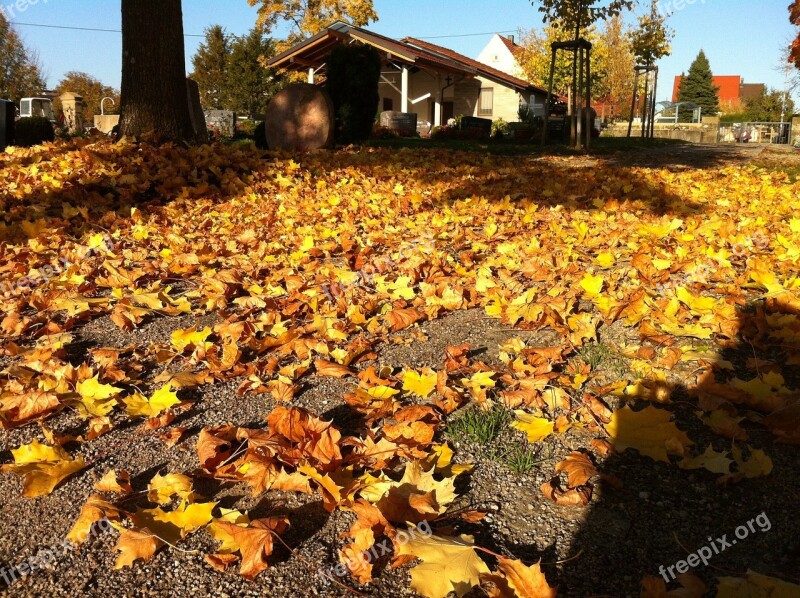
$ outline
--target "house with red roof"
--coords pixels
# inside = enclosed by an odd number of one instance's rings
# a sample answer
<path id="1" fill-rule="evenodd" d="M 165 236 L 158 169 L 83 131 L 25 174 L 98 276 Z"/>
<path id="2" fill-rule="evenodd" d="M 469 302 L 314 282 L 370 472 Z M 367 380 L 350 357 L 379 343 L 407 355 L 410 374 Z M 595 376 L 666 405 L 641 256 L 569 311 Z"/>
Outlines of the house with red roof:
<path id="1" fill-rule="evenodd" d="M 438 126 L 459 115 L 479 117 L 494 120 L 501 118 L 509 122 L 517 121 L 520 104 L 544 106 L 548 91 L 529 82 L 518 74 L 499 68 L 505 64 L 493 65 L 467 57 L 445 47 L 410 37 L 397 40 L 342 22 L 337 22 L 315 35 L 299 43 L 273 58 L 267 64 L 272 68 L 307 73 L 309 83 L 316 83 L 324 76 L 327 57 L 338 44 L 360 43 L 372 46 L 379 51 L 383 65 L 379 86 L 380 102 L 377 111 L 395 111 L 417 114 L 418 121 L 427 121 L 433 126 Z"/>
<path id="2" fill-rule="evenodd" d="M 720 107 L 723 111 L 738 110 L 749 100 L 758 97 L 766 92 L 766 86 L 763 84 L 746 84 L 741 76 L 736 75 L 732 76 L 713 76 L 713 83 L 719 90 Z M 677 75 L 674 82 L 672 102 L 677 102 L 679 89 L 682 77 Z"/>

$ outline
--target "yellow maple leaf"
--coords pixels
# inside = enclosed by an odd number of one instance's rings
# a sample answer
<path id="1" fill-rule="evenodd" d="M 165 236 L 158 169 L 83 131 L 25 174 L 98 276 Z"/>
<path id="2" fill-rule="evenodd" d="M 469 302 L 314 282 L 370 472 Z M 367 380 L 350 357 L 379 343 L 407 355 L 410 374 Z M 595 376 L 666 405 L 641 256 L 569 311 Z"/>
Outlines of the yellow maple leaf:
<path id="1" fill-rule="evenodd" d="M 123 400 L 126 405 L 126 412 L 132 416 L 156 417 L 173 406 L 181 402 L 176 393 L 172 388 L 170 384 L 166 384 L 152 395 L 149 399 L 138 393 L 124 399 Z"/>
<path id="2" fill-rule="evenodd" d="M 403 389 L 424 398 L 428 397 L 437 386 L 437 374 L 431 368 L 425 368 L 420 372 L 409 370 L 405 371 L 403 377 Z"/>
<path id="3" fill-rule="evenodd" d="M 512 427 L 525 433 L 529 442 L 538 442 L 546 438 L 552 434 L 554 430 L 554 423 L 548 419 L 529 414 L 521 410 L 516 410 L 515 413 L 516 420 L 512 423 Z"/>
<path id="4" fill-rule="evenodd" d="M 76 406 L 83 417 L 91 417 L 89 416 L 102 417 L 108 415 L 117 403 L 116 396 L 121 393 L 123 389 L 107 384 L 100 383 L 97 375 L 92 378 L 79 382 L 76 387 L 77 392 L 81 397 Z"/>
<path id="5" fill-rule="evenodd" d="M 204 342 L 211 334 L 211 328 L 207 327 L 202 330 L 198 331 L 195 326 L 194 327 L 184 330 L 179 329 L 174 331 L 171 336 L 171 342 L 173 347 L 181 354 L 186 348 L 195 347 L 200 347 L 205 343 L 206 349 L 212 344 Z"/>
<path id="6" fill-rule="evenodd" d="M 192 495 L 192 482 L 190 478 L 183 474 L 170 473 L 166 475 L 157 474 L 153 477 L 148 486 L 148 500 L 155 503 L 163 505 L 170 503 L 173 496 L 177 496 L 185 500 L 191 499 Z"/>
<path id="7" fill-rule="evenodd" d="M 633 448 L 644 455 L 660 461 L 669 462 L 668 454 L 680 456 L 684 456 L 687 447 L 693 444 L 684 431 L 680 431 L 672 420 L 672 412 L 649 406 L 637 413 L 627 406 L 614 412 L 610 422 L 605 427 L 616 449 L 621 452 L 629 448 Z"/>
<path id="8" fill-rule="evenodd" d="M 793 584 L 748 570 L 745 577 L 724 577 L 718 578 L 719 583 L 716 598 L 791 598 L 800 596 L 800 585 Z"/>
<path id="9" fill-rule="evenodd" d="M 425 538 L 421 531 L 414 531 L 407 542 L 395 542 L 395 550 L 397 555 L 406 555 L 419 558 L 422 562 L 410 570 L 412 589 L 427 598 L 444 598 L 452 592 L 461 597 L 470 592 L 474 587 L 479 585 L 481 575 L 488 574 L 489 570 L 474 548 L 474 541 L 471 536 L 449 537 L 432 535 Z"/>
<path id="10" fill-rule="evenodd" d="M 599 295 L 605 282 L 603 277 L 597 274 L 597 276 L 587 273 L 579 283 L 585 294 L 589 298 L 593 298 Z"/>
<path id="11" fill-rule="evenodd" d="M 31 443 L 11 450 L 15 463 L 0 466 L 0 470 L 14 473 L 23 477 L 23 496 L 34 497 L 50 494 L 60 482 L 84 468 L 84 458 L 80 456 L 74 459 L 60 446 L 53 447 L 41 444 L 37 439 Z"/>

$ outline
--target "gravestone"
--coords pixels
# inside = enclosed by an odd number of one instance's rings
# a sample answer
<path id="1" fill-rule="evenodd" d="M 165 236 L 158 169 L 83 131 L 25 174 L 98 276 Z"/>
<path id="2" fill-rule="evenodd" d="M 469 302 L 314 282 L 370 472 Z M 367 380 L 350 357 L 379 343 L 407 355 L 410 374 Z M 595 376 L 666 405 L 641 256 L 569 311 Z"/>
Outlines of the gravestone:
<path id="1" fill-rule="evenodd" d="M 15 116 L 16 108 L 14 102 L 6 100 L 0 100 L 0 151 L 4 151 L 7 146 L 13 145 L 15 128 Z"/>
<path id="2" fill-rule="evenodd" d="M 208 110 L 204 112 L 207 127 L 214 129 L 223 137 L 233 137 L 236 132 L 237 116 L 235 112 L 223 110 Z"/>
<path id="3" fill-rule="evenodd" d="M 189 105 L 189 110 L 191 123 L 195 139 L 199 142 L 206 142 L 208 138 L 207 128 L 200 100 L 200 94 L 198 85 L 194 80 L 187 78 L 187 90 Z"/>
<path id="4" fill-rule="evenodd" d="M 82 133 L 84 129 L 83 112 L 85 105 L 83 97 L 78 94 L 71 92 L 65 92 L 58 98 L 60 99 L 64 116 L 64 125 L 68 132 L 72 134 Z"/>
<path id="5" fill-rule="evenodd" d="M 418 115 L 415 113 L 406 113 L 395 111 L 383 111 L 380 116 L 380 125 L 403 134 L 413 135 L 417 131 Z"/>
<path id="6" fill-rule="evenodd" d="M 265 121 L 265 134 L 269 149 L 280 149 L 294 151 L 308 151 L 328 147 L 333 143 L 335 123 L 333 103 L 327 91 L 314 85 L 306 84 L 293 84 L 288 86 L 274 97 L 268 106 Z"/>
<path id="7" fill-rule="evenodd" d="M 460 130 L 465 131 L 478 131 L 483 136 L 488 138 L 491 134 L 492 126 L 492 121 L 488 119 L 469 116 L 462 116 L 460 123 Z"/>

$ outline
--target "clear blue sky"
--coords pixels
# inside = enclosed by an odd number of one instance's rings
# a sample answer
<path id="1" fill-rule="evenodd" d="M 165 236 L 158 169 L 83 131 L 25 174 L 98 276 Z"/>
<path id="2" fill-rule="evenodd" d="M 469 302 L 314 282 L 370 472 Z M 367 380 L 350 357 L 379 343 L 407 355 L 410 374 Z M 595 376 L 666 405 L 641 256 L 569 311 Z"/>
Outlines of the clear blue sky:
<path id="1" fill-rule="evenodd" d="M 672 56 L 661 62 L 661 99 L 671 95 L 673 77 L 686 70 L 701 48 L 705 50 L 715 74 L 724 75 L 740 74 L 749 83 L 764 83 L 782 90 L 784 77 L 778 69 L 780 53 L 794 33 L 788 21 L 787 0 L 662 0 L 672 11 L 671 25 L 676 31 Z M 478 35 L 430 40 L 475 58 L 495 31 L 508 32 L 542 25 L 540 15 L 528 0 L 374 0 L 380 20 L 370 27 L 377 32 L 394 37 L 410 35 L 417 37 Z M 121 44 L 119 33 L 94 32 L 39 28 L 19 25 L 18 29 L 30 47 L 38 51 L 50 85 L 54 86 L 65 72 L 70 70 L 85 71 L 115 87 L 119 87 Z M 120 29 L 120 0 L 37 0 L 28 0 L 31 4 L 13 19 L 17 22 L 108 29 Z M 206 26 L 219 22 L 235 35 L 244 33 L 254 24 L 256 12 L 245 0 L 183 0 L 186 34 L 201 34 Z M 187 61 L 193 53 L 201 39 L 187 36 Z M 12 5 L 15 0 L 0 0 L 0 6 Z"/>

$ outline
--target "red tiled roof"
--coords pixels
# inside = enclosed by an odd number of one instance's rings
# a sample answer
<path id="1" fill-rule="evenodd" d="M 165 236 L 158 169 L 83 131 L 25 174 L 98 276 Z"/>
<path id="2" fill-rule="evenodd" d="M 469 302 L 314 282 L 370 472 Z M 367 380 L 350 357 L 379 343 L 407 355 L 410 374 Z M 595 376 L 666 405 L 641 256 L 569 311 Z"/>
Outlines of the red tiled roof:
<path id="1" fill-rule="evenodd" d="M 521 54 L 523 49 L 509 38 L 498 34 L 501 40 L 514 57 L 518 57 L 520 53 Z"/>
<path id="2" fill-rule="evenodd" d="M 444 47 L 433 44 L 411 37 L 407 37 L 400 41 L 423 49 L 432 51 L 451 59 L 465 64 L 475 69 L 479 75 L 505 84 L 511 87 L 524 90 L 533 90 L 546 95 L 547 90 L 543 89 L 515 76 L 510 75 L 492 67 L 467 57 Z"/>

